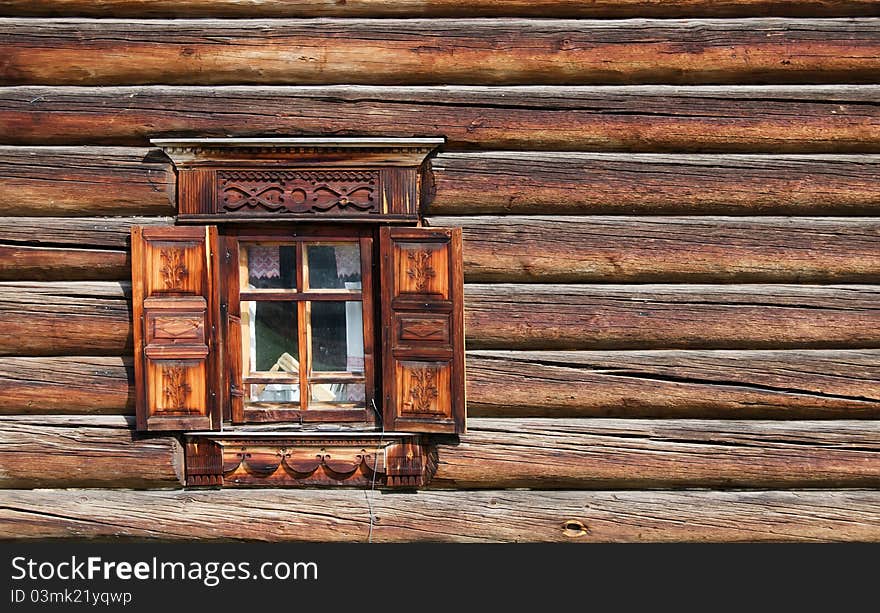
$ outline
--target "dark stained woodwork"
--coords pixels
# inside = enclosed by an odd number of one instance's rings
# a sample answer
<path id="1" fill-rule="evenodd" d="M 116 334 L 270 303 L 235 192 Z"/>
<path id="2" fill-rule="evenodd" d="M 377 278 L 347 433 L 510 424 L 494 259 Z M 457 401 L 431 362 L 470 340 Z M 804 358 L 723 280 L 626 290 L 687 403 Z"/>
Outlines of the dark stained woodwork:
<path id="1" fill-rule="evenodd" d="M 218 85 L 269 84 L 507 85 L 829 83 L 873 83 L 880 68 L 880 29 L 876 20 L 634 20 L 614 21 L 442 19 L 420 20 L 162 20 L 138 21 L 8 19 L 0 23 L 0 54 L 6 58 L 0 69 L 0 80 L 9 85 L 132 85 L 145 84 Z"/>
<path id="2" fill-rule="evenodd" d="M 611 417 L 779 419 L 875 419 L 880 417 L 880 350 L 703 351 L 533 352 L 477 350 L 466 353 L 469 417 Z M 43 414 L 85 413 L 134 414 L 133 368 L 130 360 L 110 357 L 4 357 L 0 359 L 0 385 L 5 392 L 0 412 Z"/>
<path id="3" fill-rule="evenodd" d="M 91 215 L 169 215 L 174 213 L 174 176 L 169 160 L 153 150 L 115 147 L 90 148 L 70 147 L 36 148 L 10 147 L 0 147 L 0 188 L 4 195 L 0 203 L 0 215 L 46 216 L 51 217 Z"/>
<path id="4" fill-rule="evenodd" d="M 491 151 L 442 153 L 431 160 L 433 171 L 433 198 L 426 211 L 430 215 L 537 214 L 642 214 L 809 215 L 876 215 L 880 205 L 880 156 L 784 155 L 689 155 Z M 173 214 L 173 176 L 159 151 L 141 148 L 87 147 L 0 147 L 0 188 L 5 192 L 0 207 L 1 215 L 57 216 Z M 140 164 L 143 159 L 157 159 L 156 163 Z"/>
<path id="5" fill-rule="evenodd" d="M 361 17 L 552 17 L 558 18 L 719 17 L 809 17 L 813 16 L 832 17 L 879 16 L 880 11 L 873 0 L 662 0 L 598 0 L 587 2 L 580 0 L 473 0 L 466 3 L 456 0 L 311 0 L 292 2 L 285 0 L 131 0 L 0 0 L 0 12 L 5 15 L 36 16 L 151 17 Z"/>
<path id="6" fill-rule="evenodd" d="M 880 348 L 880 311 L 877 286 L 739 285 L 636 285 L 466 284 L 465 289 L 465 315 L 468 343 L 471 349 L 636 349 L 669 348 L 717 349 Z M 131 347 L 130 285 L 116 282 L 5 282 L 0 284 L 0 355 L 32 356 L 49 355 L 129 355 Z"/>
<path id="7" fill-rule="evenodd" d="M 469 417 L 562 417 L 796 419 L 880 419 L 880 350 L 769 351 L 662 351 L 522 351 L 469 351 L 467 355 Z"/>
<path id="8" fill-rule="evenodd" d="M 868 490 L 712 491 L 427 491 L 366 496 L 359 490 L 317 489 L 313 490 L 156 491 L 68 490 L 0 491 L 0 539 L 72 539 L 189 541 L 196 538 L 205 540 L 406 542 L 421 541 L 460 542 L 790 542 L 880 542 L 880 492 Z M 378 518 L 370 527 L 370 513 Z"/>
<path id="9" fill-rule="evenodd" d="M 0 419 L 0 465 L 4 466 L 0 478 L 0 488 L 84 487 L 126 487 L 130 488 L 181 487 L 183 475 L 183 457 L 180 443 L 173 437 L 150 438 L 134 433 L 134 417 L 110 416 L 5 416 Z"/>
<path id="10" fill-rule="evenodd" d="M 382 227 L 380 231 L 381 311 L 383 340 L 382 367 L 383 428 L 393 431 L 445 433 L 462 433 L 466 427 L 462 247 L 461 230 L 441 228 L 396 228 Z"/>
<path id="11" fill-rule="evenodd" d="M 880 207 L 880 156 L 839 156 L 691 155 L 489 151 L 444 153 L 433 159 L 433 198 L 427 212 L 431 215 L 541 214 L 638 214 L 807 215 L 876 215 Z"/>
<path id="12" fill-rule="evenodd" d="M 218 236 L 216 226 L 168 227 L 133 226 L 131 230 L 132 254 L 132 290 L 137 430 L 219 430 L 222 417 L 221 401 L 213 390 L 215 383 L 221 381 L 221 360 L 218 342 L 220 321 Z"/>
<path id="13" fill-rule="evenodd" d="M 586 419 L 480 419 L 469 419 L 469 430 L 458 445 L 440 445 L 438 468 L 430 487 L 464 488 L 601 488 L 756 487 L 760 488 L 805 487 L 880 487 L 880 423 L 873 421 L 786 421 Z"/>
<path id="14" fill-rule="evenodd" d="M 465 310 L 469 349 L 630 349 L 675 348 L 712 349 L 846 348 L 880 348 L 880 306 L 877 285 L 827 286 L 769 285 L 607 285 L 467 284 L 465 288 Z"/>
<path id="15" fill-rule="evenodd" d="M 84 357 L 0 357 L 0 387 L 3 391 L 0 413 L 7 414 L 27 413 L 32 414 L 134 414 L 134 398 L 135 394 L 133 364 L 131 358 L 109 357 Z"/>
<path id="16" fill-rule="evenodd" d="M 113 356 L 130 355 L 132 351 L 130 284 L 115 282 L 4 282 L 0 284 L 0 355 L 27 356 L 72 355 L 102 355 Z"/>
<path id="17" fill-rule="evenodd" d="M 880 278 L 880 219 L 803 218 L 659 217 L 573 217 L 569 216 L 491 217 L 429 217 L 429 226 L 463 227 L 465 276 L 467 282 L 638 283 L 703 283 L 710 282 L 749 283 L 876 283 Z"/>
<path id="18" fill-rule="evenodd" d="M 89 88 L 67 87 L 0 87 L 0 133 L 7 144 L 83 144 L 146 145 L 149 138 L 164 137 L 342 135 L 394 137 L 447 136 L 447 150 L 474 148 L 656 152 L 681 152 L 865 153 L 880 152 L 880 105 L 877 86 L 830 85 L 826 86 L 765 86 L 687 87 L 665 86 L 585 87 L 374 87 L 368 86 L 195 88 L 166 86 Z"/>
<path id="19" fill-rule="evenodd" d="M 867 420 L 783 421 L 596 419 L 501 419 L 473 418 L 460 441 L 439 444 L 437 470 L 429 488 L 500 489 L 509 488 L 568 489 L 723 487 L 727 488 L 880 487 L 880 422 Z M 161 483 L 177 487 L 175 470 L 182 464 L 182 452 L 172 438 L 143 439 L 134 433 L 134 421 L 112 416 L 9 416 L 0 418 L 5 473 L 0 476 L 0 487 L 28 488 L 45 487 L 154 487 Z"/>

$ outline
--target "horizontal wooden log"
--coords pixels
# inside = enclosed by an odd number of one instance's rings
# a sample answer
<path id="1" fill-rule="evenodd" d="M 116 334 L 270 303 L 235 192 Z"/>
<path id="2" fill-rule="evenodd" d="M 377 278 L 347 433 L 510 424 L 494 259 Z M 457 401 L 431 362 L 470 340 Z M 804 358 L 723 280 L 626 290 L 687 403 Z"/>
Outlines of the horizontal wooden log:
<path id="1" fill-rule="evenodd" d="M 575 417 L 725 418 L 792 419 L 880 419 L 880 350 L 803 351 L 670 351 L 554 352 L 471 351 L 466 355 L 468 416 L 521 417 L 534 416 Z"/>
<path id="2" fill-rule="evenodd" d="M 116 417 L 46 417 L 0 417 L 0 485 L 3 488 L 79 487 L 127 487 L 140 488 L 163 487 L 180 487 L 182 471 L 182 454 L 179 443 L 174 437 L 147 437 L 134 433 L 134 418 Z"/>
<path id="3" fill-rule="evenodd" d="M 430 486 L 445 488 L 587 488 L 746 487 L 776 488 L 793 487 L 880 487 L 880 423 L 873 421 L 789 421 L 582 419 L 480 419 L 469 419 L 468 432 L 457 445 L 441 445 L 437 473 Z"/>
<path id="4" fill-rule="evenodd" d="M 873 19 L 833 20 L 812 19 L 559 21 L 514 19 L 398 20 L 145 20 L 137 21 L 0 19 L 0 81 L 10 85 L 118 85 L 163 84 L 203 85 L 280 84 L 517 85 L 788 83 L 872 83 L 880 69 L 880 22 Z"/>
<path id="5" fill-rule="evenodd" d="M 489 216 L 481 217 L 430 217 L 429 225 L 463 227 L 465 281 L 470 282 L 540 282 L 573 283 L 593 282 L 672 283 L 686 282 L 699 283 L 873 283 L 880 279 L 880 219 L 804 218 L 659 217 L 634 219 L 630 217 L 512 216 Z"/>
<path id="6" fill-rule="evenodd" d="M 870 215 L 880 210 L 880 156 L 817 156 L 687 155 L 489 151 L 443 153 L 432 160 L 434 191 L 428 213 L 435 215 L 515 214 L 597 214 Z"/>
<path id="7" fill-rule="evenodd" d="M 779 419 L 880 419 L 880 350 L 797 351 L 670 351 L 583 352 L 548 352 L 469 351 L 467 357 L 468 414 L 472 417 L 621 417 Z M 129 359 L 106 357 L 0 357 L 0 382 L 5 392 L 0 414 L 131 414 L 134 409 L 133 373 Z"/>
<path id="8" fill-rule="evenodd" d="M 336 86 L 314 87 L 183 87 L 161 86 L 92 88 L 68 87 L 0 87 L 0 133 L 5 144 L 73 145 L 80 144 L 146 145 L 149 138 L 174 137 L 302 135 L 421 136 L 446 135 L 448 150 L 472 148 L 657 152 L 721 152 L 880 153 L 880 86 L 762 86 L 691 87 L 669 86 L 577 87 L 406 87 Z"/>
<path id="9" fill-rule="evenodd" d="M 0 404 L 0 414 L 43 414 L 47 413 L 64 414 L 134 414 L 134 396 L 133 364 L 130 358 L 112 357 L 0 357 L 0 386 L 3 390 L 3 400 Z"/>
<path id="10" fill-rule="evenodd" d="M 4 194 L 0 207 L 0 216 L 13 215 L 38 216 L 119 215 L 174 215 L 175 178 L 169 160 L 155 150 L 108 147 L 96 148 L 63 147 L 43 148 L 0 147 L 0 189 Z"/>
<path id="11" fill-rule="evenodd" d="M 803 419 L 880 418 L 880 353 L 872 350 L 844 350 L 840 351 L 638 351 L 616 352 L 536 352 L 468 351 L 468 412 L 470 416 L 521 417 L 531 416 L 586 417 L 654 417 Z M 133 389 L 131 365 L 121 358 L 79 357 L 24 358 L 0 357 L 0 381 L 7 392 L 0 413 L 87 413 L 128 414 L 133 411 Z"/>
<path id="12" fill-rule="evenodd" d="M 460 442 L 440 443 L 437 473 L 431 483 L 431 488 L 513 488 L 574 489 L 690 487 L 792 488 L 803 487 L 880 487 L 880 424 L 876 421 L 785 421 L 582 419 L 503 419 L 473 418 Z M 143 439 L 133 433 L 130 418 L 115 416 L 0 416 L 0 447 L 5 471 L 0 475 L 0 487 L 11 488 L 102 486 L 147 487 L 152 482 L 174 485 L 179 452 L 171 437 Z"/>
<path id="13" fill-rule="evenodd" d="M 132 225 L 164 225 L 172 222 L 171 218 L 159 217 L 91 218 L 0 217 L 0 280 L 126 280 L 130 278 L 130 229 Z"/>
<path id="14" fill-rule="evenodd" d="M 717 285 L 608 285 L 466 284 L 465 291 L 468 344 L 470 349 L 797 349 L 855 349 L 880 347 L 879 286 Z M 123 282 L 0 282 L 0 355 L 26 356 L 57 355 L 128 355 L 131 350 L 130 286 Z"/>
<path id="15" fill-rule="evenodd" d="M 556 491 L 441 491 L 364 496 L 361 491 L 341 490 L 159 491 L 43 490 L 0 492 L 0 539 L 199 540 L 409 542 L 417 541 L 450 542 L 771 542 L 802 541 L 809 542 L 880 542 L 880 492 L 868 490 L 728 491 Z"/>
<path id="16" fill-rule="evenodd" d="M 684 155 L 492 151 L 442 153 L 432 160 L 434 188 L 427 212 L 432 215 L 521 214 L 603 214 L 876 215 L 880 209 L 880 156 L 796 155 Z M 174 178 L 168 160 L 158 150 L 142 148 L 86 147 L 0 147 L 0 188 L 4 192 L 0 215 L 42 216 L 137 215 L 172 215 Z"/>
<path id="17" fill-rule="evenodd" d="M 880 13 L 874 0 L 662 0 L 594 0 L 586 3 L 581 0 L 473 0 L 465 4 L 457 0 L 313 0 L 291 2 L 284 0 L 132 0 L 0 0 L 0 14 L 23 16 L 163 17 L 487 17 L 626 18 L 649 17 L 761 17 L 765 16 L 806 17 L 816 16 L 831 17 L 876 16 Z"/>
<path id="18" fill-rule="evenodd" d="M 115 282 L 2 282 L 0 286 L 0 355 L 108 355 L 113 356 L 128 355 L 132 352 L 130 284 Z"/>
<path id="19" fill-rule="evenodd" d="M 573 285 L 469 284 L 465 286 L 468 344 L 471 349 L 641 349 L 662 348 L 727 349 L 829 348 L 880 348 L 880 309 L 877 304 L 879 286 L 713 285 Z"/>

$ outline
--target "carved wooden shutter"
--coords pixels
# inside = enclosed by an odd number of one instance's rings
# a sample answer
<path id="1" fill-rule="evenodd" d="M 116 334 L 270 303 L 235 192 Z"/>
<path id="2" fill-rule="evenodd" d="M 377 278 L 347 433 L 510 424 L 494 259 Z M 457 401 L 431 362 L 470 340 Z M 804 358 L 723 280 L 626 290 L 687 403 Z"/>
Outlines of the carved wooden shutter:
<path id="1" fill-rule="evenodd" d="M 217 329 L 219 321 L 217 231 L 214 226 L 134 226 L 131 231 L 137 425 L 139 430 L 198 430 L 219 429 L 221 422 L 216 390 L 220 389 L 217 343 Z"/>
<path id="2" fill-rule="evenodd" d="M 380 235 L 381 260 L 383 344 L 383 413 L 386 430 L 418 432 L 454 433 L 465 431 L 463 284 L 461 230 L 442 228 L 396 228 L 384 227 Z"/>

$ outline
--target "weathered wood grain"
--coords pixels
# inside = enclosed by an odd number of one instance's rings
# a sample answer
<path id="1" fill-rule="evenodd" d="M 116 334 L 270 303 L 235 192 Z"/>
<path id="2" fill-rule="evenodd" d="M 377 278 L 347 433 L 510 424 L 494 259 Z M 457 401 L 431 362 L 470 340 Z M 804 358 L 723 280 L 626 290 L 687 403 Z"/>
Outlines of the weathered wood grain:
<path id="1" fill-rule="evenodd" d="M 880 281 L 880 219 L 808 218 L 655 217 L 647 218 L 589 216 L 485 216 L 477 217 L 429 217 L 430 226 L 463 228 L 465 277 L 467 282 L 535 282 L 580 283 L 586 282 L 639 283 L 663 282 L 800 283 L 875 283 Z"/>
<path id="2" fill-rule="evenodd" d="M 468 414 L 472 417 L 594 417 L 788 419 L 880 419 L 880 350 L 770 351 L 721 351 L 527 352 L 478 350 L 467 352 Z M 107 357 L 1 357 L 0 362 L 0 386 L 4 390 L 0 413 L 63 414 L 132 414 L 134 392 L 130 359 Z"/>
<path id="3" fill-rule="evenodd" d="M 625 349 L 680 348 L 707 349 L 849 348 L 880 348 L 880 310 L 877 299 L 879 286 L 714 285 L 584 285 L 466 284 L 466 311 L 469 349 Z"/>
<path id="4" fill-rule="evenodd" d="M 0 215 L 50 216 L 105 215 L 169 215 L 174 213 L 175 179 L 170 161 L 156 150 L 110 147 L 96 148 L 62 147 L 44 148 L 0 147 L 0 189 L 5 194 L 0 204 Z"/>
<path id="5" fill-rule="evenodd" d="M 28 356 L 33 355 L 129 355 L 132 350 L 131 333 L 131 305 L 130 284 L 115 282 L 2 282 L 0 286 L 0 355 Z"/>
<path id="6" fill-rule="evenodd" d="M 459 443 L 440 444 L 438 469 L 430 488 L 508 488 L 579 489 L 689 487 L 793 488 L 802 487 L 880 487 L 880 423 L 873 421 L 788 421 L 580 419 L 501 419 L 473 418 Z M 120 416 L 0 416 L 0 454 L 4 471 L 0 476 L 0 487 L 14 488 L 102 486 L 109 487 L 147 487 L 158 482 L 173 486 L 178 451 L 171 438 L 134 440 L 131 419 Z"/>
<path id="7" fill-rule="evenodd" d="M 460 488 L 576 488 L 753 487 L 769 488 L 798 487 L 878 487 L 880 483 L 880 423 L 873 421 L 789 421 L 582 419 L 480 419 L 469 419 L 468 432 L 458 445 L 440 446 L 438 470 L 431 487 Z"/>
<path id="8" fill-rule="evenodd" d="M 430 215 L 523 214 L 685 214 L 770 215 L 876 215 L 880 207 L 880 155 L 691 155 L 489 151 L 442 153 L 432 160 L 434 188 L 427 210 Z M 0 189 L 4 191 L 0 215 L 45 216 L 132 215 L 172 215 L 174 178 L 168 161 L 160 151 L 142 148 L 88 147 L 0 147 Z"/>
<path id="9" fill-rule="evenodd" d="M 880 153 L 880 86 L 765 86 L 685 87 L 676 86 L 566 87 L 381 87 L 359 86 L 291 87 L 182 87 L 160 86 L 95 88 L 65 87 L 0 87 L 0 133 L 5 144 L 73 145 L 78 144 L 146 145 L 149 138 L 194 136 L 347 135 L 376 136 L 446 136 L 449 150 L 472 148 L 657 152 L 721 152 Z"/>
<path id="10" fill-rule="evenodd" d="M 7 414 L 80 414 L 134 414 L 134 376 L 131 358 L 111 357 L 83 357 L 0 357 L 0 399 L 0 413 Z"/>
<path id="11" fill-rule="evenodd" d="M 434 191 L 427 213 L 434 215 L 521 214 L 696 214 L 753 215 L 876 215 L 880 207 L 880 156 L 843 156 L 689 155 L 490 151 L 442 153 L 432 160 Z"/>
<path id="12" fill-rule="evenodd" d="M 161 20 L 7 19 L 0 19 L 0 82 L 10 85 L 123 85 L 156 84 L 210 85 L 275 84 L 518 85 L 788 83 L 872 83 L 880 70 L 880 29 L 875 19 L 829 20 L 814 19 L 557 21 L 512 19 L 348 20 Z"/>
<path id="13" fill-rule="evenodd" d="M 0 280 L 62 280 L 66 281 L 89 280 L 130 280 L 130 229 L 132 225 L 164 225 L 172 222 L 171 218 L 159 217 L 81 218 L 27 217 L 0 217 Z"/>
<path id="14" fill-rule="evenodd" d="M 690 351 L 670 350 L 601 352 L 577 351 L 556 352 L 470 351 L 467 355 L 468 416 L 520 417 L 535 416 L 559 417 L 825 419 L 880 419 L 880 350 L 802 351 Z"/>
<path id="15" fill-rule="evenodd" d="M 47 417 L 3 416 L 0 422 L 0 488 L 79 487 L 127 487 L 140 488 L 163 487 L 180 487 L 180 476 L 182 472 L 182 454 L 179 443 L 174 437 L 144 437 L 134 433 L 134 418 L 119 417 Z"/>
<path id="16" fill-rule="evenodd" d="M 799 541 L 812 542 L 880 542 L 880 492 L 867 490 L 723 491 L 457 491 L 426 491 L 415 493 L 371 494 L 368 501 L 363 492 L 347 490 L 155 491 L 65 490 L 15 491 L 0 491 L 0 536 L 1 540 L 52 539 L 310 541 L 403 542 L 424 541 L 457 542 L 774 542 Z M 370 513 L 376 518 L 370 531 Z"/>
<path id="17" fill-rule="evenodd" d="M 465 309 L 469 349 L 643 349 L 666 348 L 699 349 L 852 349 L 880 347 L 880 304 L 877 286 L 855 285 L 829 286 L 773 285 L 633 285 L 465 284 Z M 0 355 L 26 356 L 57 355 L 128 355 L 131 350 L 130 284 L 123 282 L 4 282 L 0 284 Z"/>
<path id="18" fill-rule="evenodd" d="M 832 17 L 877 16 L 880 12 L 874 0 L 662 0 L 598 0 L 587 2 L 580 0 L 474 0 L 465 4 L 457 0 L 311 0 L 292 2 L 284 0 L 141 0 L 0 0 L 0 14 L 28 16 L 160 17 L 472 17 L 543 17 L 570 18 L 597 17 L 602 18 L 665 17 L 751 17 L 772 16 L 805 17 L 817 16 Z"/>

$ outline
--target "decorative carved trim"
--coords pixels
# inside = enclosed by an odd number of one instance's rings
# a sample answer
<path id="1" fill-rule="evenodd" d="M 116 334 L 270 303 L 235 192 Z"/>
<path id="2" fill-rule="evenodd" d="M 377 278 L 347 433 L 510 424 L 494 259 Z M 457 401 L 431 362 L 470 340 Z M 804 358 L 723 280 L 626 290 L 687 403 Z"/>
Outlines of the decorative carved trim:
<path id="1" fill-rule="evenodd" d="M 431 252 L 427 250 L 421 250 L 417 251 L 407 251 L 407 259 L 409 263 L 407 270 L 407 275 L 415 282 L 417 291 L 423 293 L 427 291 L 430 281 L 436 276 L 436 272 L 431 265 Z"/>
<path id="2" fill-rule="evenodd" d="M 192 389 L 186 379 L 186 369 L 181 366 L 172 366 L 162 368 L 164 405 L 165 411 L 178 411 L 183 412 L 187 411 L 186 402 Z"/>
<path id="3" fill-rule="evenodd" d="M 412 401 L 412 410 L 406 412 L 423 413 L 443 413 L 443 411 L 438 409 L 435 401 L 438 396 L 438 391 L 436 379 L 437 373 L 435 369 L 426 367 L 410 371 L 410 398 Z M 410 406 L 406 402 L 403 406 Z"/>
<path id="4" fill-rule="evenodd" d="M 267 486 L 271 487 L 336 486 L 417 488 L 426 485 L 436 470 L 436 450 L 425 444 L 419 437 L 325 438 L 280 436 L 276 439 L 228 439 L 197 436 L 187 440 L 186 468 L 187 486 L 218 485 L 230 487 Z"/>
<path id="5" fill-rule="evenodd" d="M 379 180 L 379 171 L 349 170 L 310 171 L 306 170 L 274 170 L 262 171 L 238 170 L 234 171 L 217 171 L 219 212 L 239 212 L 258 209 L 270 212 L 297 213 L 322 213 L 352 209 L 356 212 L 379 212 L 377 195 Z"/>
<path id="6" fill-rule="evenodd" d="M 185 261 L 185 249 L 163 248 L 160 252 L 160 257 L 162 266 L 159 271 L 161 275 L 166 290 L 174 290 L 182 286 L 189 273 Z"/>

